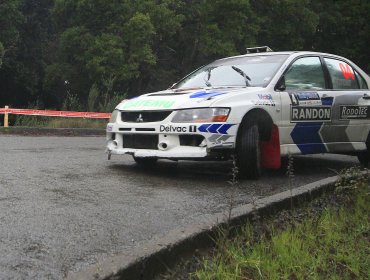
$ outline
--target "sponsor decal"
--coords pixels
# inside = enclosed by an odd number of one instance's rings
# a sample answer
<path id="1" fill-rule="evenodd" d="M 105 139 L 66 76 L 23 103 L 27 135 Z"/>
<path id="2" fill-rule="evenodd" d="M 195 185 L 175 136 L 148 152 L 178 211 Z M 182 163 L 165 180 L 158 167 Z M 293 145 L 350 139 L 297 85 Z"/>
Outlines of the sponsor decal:
<path id="1" fill-rule="evenodd" d="M 295 126 L 291 133 L 292 140 L 298 147 L 302 154 L 323 153 L 327 152 L 327 148 L 323 142 L 323 138 L 320 133 L 322 128 L 324 125 L 325 121 L 320 121 L 316 122 L 311 120 L 305 122 L 297 121 Z M 329 106 L 324 108 L 332 108 L 330 107 L 333 103 L 334 98 L 330 98 L 322 100 L 322 106 L 318 107 L 314 107 L 312 106 L 308 108 L 322 108 L 325 106 Z M 292 112 L 294 107 L 292 106 Z M 301 108 L 306 108 L 308 107 L 304 107 Z"/>
<path id="2" fill-rule="evenodd" d="M 206 91 L 201 91 L 199 92 L 193 93 L 190 97 L 191 99 L 196 98 L 209 98 L 217 96 L 227 94 L 223 92 Z"/>
<path id="3" fill-rule="evenodd" d="M 321 104 L 321 100 L 319 94 L 316 92 L 297 92 L 293 93 L 289 93 L 290 98 L 292 103 L 292 105 L 316 105 Z"/>
<path id="4" fill-rule="evenodd" d="M 294 93 L 297 99 L 297 100 L 301 101 L 310 100 L 320 100 L 320 96 L 319 95 L 317 92 L 296 92 L 298 93 Z"/>
<path id="5" fill-rule="evenodd" d="M 177 133 L 175 132 L 180 133 L 187 132 L 187 127 L 176 127 L 169 125 L 161 125 L 160 128 L 160 132 L 163 132 L 172 133 L 170 132 Z"/>
<path id="6" fill-rule="evenodd" d="M 276 106 L 275 102 L 272 100 L 268 101 L 270 100 L 257 100 L 259 101 L 254 101 L 254 104 L 257 106 L 274 106 L 272 107 Z"/>
<path id="7" fill-rule="evenodd" d="M 306 101 L 301 101 L 300 100 L 299 105 L 304 106 L 314 106 L 325 105 L 327 104 L 322 104 L 322 101 L 320 100 L 308 100 Z"/>
<path id="8" fill-rule="evenodd" d="M 255 100 L 254 103 L 255 105 L 260 106 L 276 106 L 274 100 L 273 102 L 273 98 L 271 94 L 257 94 L 259 100 Z"/>
<path id="9" fill-rule="evenodd" d="M 258 94 L 258 98 L 261 100 L 271 100 L 272 102 L 273 98 L 271 94 Z"/>
<path id="10" fill-rule="evenodd" d="M 340 106 L 340 120 L 359 119 L 370 119 L 370 113 L 369 106 L 347 105 L 349 106 L 342 106 L 344 105 Z"/>
<path id="11" fill-rule="evenodd" d="M 331 107 L 329 106 L 292 106 L 291 109 L 291 122 L 295 122 L 314 121 L 330 121 L 331 119 Z"/>
<path id="12" fill-rule="evenodd" d="M 235 124 L 205 124 L 198 127 L 198 131 L 200 132 L 207 133 L 224 134 L 228 134 L 228 130 Z"/>
<path id="13" fill-rule="evenodd" d="M 197 131 L 197 127 L 195 125 L 191 125 L 190 127 L 189 125 L 189 132 L 196 132 Z"/>
<path id="14" fill-rule="evenodd" d="M 108 132 L 112 132 L 113 130 L 113 126 L 109 125 L 107 125 L 107 130 Z"/>
<path id="15" fill-rule="evenodd" d="M 343 75 L 346 80 L 353 79 L 351 80 L 355 80 L 355 78 L 354 73 L 352 69 L 348 64 L 344 63 L 339 63 L 340 68 Z"/>
<path id="16" fill-rule="evenodd" d="M 192 132 L 196 132 L 197 128 L 195 125 L 192 125 L 188 127 L 186 126 L 179 126 L 165 125 L 161 125 L 160 128 L 160 132 L 173 133 L 181 133 Z"/>
<path id="17" fill-rule="evenodd" d="M 175 101 L 165 100 L 132 100 L 134 101 L 129 101 L 123 104 L 122 108 L 124 109 L 128 109 L 142 107 L 153 107 L 157 108 L 168 109 L 172 107 L 175 103 Z"/>

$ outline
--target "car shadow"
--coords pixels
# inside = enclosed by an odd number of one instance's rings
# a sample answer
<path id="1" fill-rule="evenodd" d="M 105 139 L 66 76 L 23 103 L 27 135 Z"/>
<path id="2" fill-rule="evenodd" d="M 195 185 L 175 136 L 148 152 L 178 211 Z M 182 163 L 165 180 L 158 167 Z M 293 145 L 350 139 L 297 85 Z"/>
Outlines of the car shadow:
<path id="1" fill-rule="evenodd" d="M 109 164 L 107 168 L 117 173 L 126 174 L 130 174 L 136 176 L 143 176 L 150 180 L 150 177 L 178 179 L 186 179 L 209 182 L 210 181 L 229 181 L 232 177 L 232 171 L 233 165 L 232 161 L 181 161 L 159 160 L 154 166 L 147 168 L 137 165 L 132 159 L 121 161 L 115 161 Z M 334 155 L 310 155 L 308 156 L 293 156 L 293 162 L 294 174 L 296 178 L 303 177 L 314 177 L 318 176 L 325 177 L 334 176 L 344 169 L 359 164 L 356 158 L 352 156 Z M 261 179 L 271 178 L 287 179 L 286 170 L 287 172 L 287 161 L 283 159 L 281 168 L 277 170 L 264 170 L 263 174 Z M 240 179 L 239 182 L 259 182 L 259 180 L 252 180 Z"/>

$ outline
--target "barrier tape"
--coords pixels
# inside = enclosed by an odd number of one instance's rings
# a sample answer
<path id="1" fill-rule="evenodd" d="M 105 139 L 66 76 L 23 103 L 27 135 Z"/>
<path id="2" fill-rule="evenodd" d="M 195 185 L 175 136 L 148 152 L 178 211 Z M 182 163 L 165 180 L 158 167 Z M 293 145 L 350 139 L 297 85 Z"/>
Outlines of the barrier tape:
<path id="1" fill-rule="evenodd" d="M 44 110 L 22 109 L 16 109 L 8 108 L 10 109 L 0 108 L 0 114 L 4 114 L 27 115 L 38 116 L 59 117 L 85 118 L 102 119 L 108 119 L 111 117 L 111 113 L 107 113 L 85 112 L 63 111 Z"/>

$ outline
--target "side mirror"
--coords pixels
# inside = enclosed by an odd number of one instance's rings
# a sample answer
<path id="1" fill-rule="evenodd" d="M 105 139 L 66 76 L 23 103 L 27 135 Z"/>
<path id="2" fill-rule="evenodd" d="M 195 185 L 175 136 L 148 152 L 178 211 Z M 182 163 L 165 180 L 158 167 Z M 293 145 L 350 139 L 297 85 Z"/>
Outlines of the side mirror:
<path id="1" fill-rule="evenodd" d="M 275 90 L 280 91 L 286 91 L 285 78 L 285 76 L 282 76 L 276 85 Z"/>

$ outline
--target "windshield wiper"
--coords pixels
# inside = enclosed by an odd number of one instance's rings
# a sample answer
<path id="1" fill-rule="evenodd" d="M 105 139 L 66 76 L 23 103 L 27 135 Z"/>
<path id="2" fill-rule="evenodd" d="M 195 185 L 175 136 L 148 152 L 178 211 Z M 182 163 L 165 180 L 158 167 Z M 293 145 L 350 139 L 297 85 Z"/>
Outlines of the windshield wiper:
<path id="1" fill-rule="evenodd" d="M 207 73 L 207 77 L 206 79 L 204 78 L 205 83 L 207 87 L 212 87 L 212 85 L 209 81 L 211 77 L 211 72 L 214 68 L 215 70 L 215 67 L 211 67 L 207 69 L 208 75 Z"/>
<path id="2" fill-rule="evenodd" d="M 251 80 L 249 76 L 242 70 L 239 68 L 235 66 L 231 66 L 231 68 L 244 77 L 247 88 L 248 87 L 250 86 L 250 82 Z"/>

